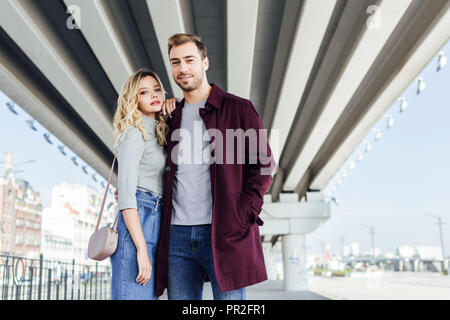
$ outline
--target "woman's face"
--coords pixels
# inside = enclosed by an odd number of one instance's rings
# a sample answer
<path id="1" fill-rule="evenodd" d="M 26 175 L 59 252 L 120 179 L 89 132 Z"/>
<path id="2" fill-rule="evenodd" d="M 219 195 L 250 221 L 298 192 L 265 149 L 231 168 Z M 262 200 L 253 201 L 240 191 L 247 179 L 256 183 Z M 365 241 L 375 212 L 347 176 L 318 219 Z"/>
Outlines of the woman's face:
<path id="1" fill-rule="evenodd" d="M 161 111 L 161 108 L 164 97 L 161 87 L 158 82 L 153 76 L 147 76 L 141 80 L 140 86 L 138 92 L 139 101 L 138 102 L 138 109 L 144 114 L 151 117 L 155 118 L 155 113 Z"/>

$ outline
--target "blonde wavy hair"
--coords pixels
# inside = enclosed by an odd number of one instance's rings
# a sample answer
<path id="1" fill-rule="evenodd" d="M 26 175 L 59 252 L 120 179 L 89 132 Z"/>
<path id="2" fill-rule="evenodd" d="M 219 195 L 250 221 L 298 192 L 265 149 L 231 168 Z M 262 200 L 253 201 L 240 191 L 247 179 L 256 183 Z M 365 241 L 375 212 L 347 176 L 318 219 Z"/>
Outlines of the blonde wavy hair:
<path id="1" fill-rule="evenodd" d="M 131 126 L 135 126 L 141 133 L 146 142 L 150 137 L 144 128 L 141 111 L 138 108 L 138 102 L 139 100 L 138 93 L 142 79 L 148 76 L 153 77 L 159 84 L 162 90 L 164 99 L 166 92 L 157 74 L 151 70 L 145 69 L 139 69 L 131 75 L 123 85 L 121 93 L 118 98 L 117 103 L 117 108 L 115 113 L 113 122 L 115 147 L 117 147 L 120 138 Z M 167 143 L 166 136 L 168 127 L 161 112 L 159 112 L 154 116 L 157 122 L 155 130 L 158 144 L 162 146 Z"/>

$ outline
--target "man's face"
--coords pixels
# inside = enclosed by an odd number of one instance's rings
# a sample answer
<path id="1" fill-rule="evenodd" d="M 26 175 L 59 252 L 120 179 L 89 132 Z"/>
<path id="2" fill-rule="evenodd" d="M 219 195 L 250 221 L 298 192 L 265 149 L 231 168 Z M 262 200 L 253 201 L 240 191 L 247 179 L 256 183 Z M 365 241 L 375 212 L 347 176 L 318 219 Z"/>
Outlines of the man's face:
<path id="1" fill-rule="evenodd" d="M 172 47 L 170 53 L 170 63 L 171 61 L 173 79 L 183 91 L 188 92 L 197 89 L 202 83 L 205 73 L 209 66 L 208 58 L 203 59 L 203 60 L 197 47 L 194 42 L 189 42 L 182 45 Z"/>

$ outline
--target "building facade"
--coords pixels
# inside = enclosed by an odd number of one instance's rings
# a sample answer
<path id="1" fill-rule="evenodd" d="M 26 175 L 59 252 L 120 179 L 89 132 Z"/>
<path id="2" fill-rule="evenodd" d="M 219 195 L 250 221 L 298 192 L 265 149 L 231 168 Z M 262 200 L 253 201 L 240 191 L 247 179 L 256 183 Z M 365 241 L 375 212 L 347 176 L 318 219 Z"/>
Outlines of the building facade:
<path id="1" fill-rule="evenodd" d="M 40 194 L 33 189 L 28 181 L 18 178 L 13 171 L 12 154 L 6 153 L 3 161 L 4 165 L 3 175 L 0 179 L 0 229 L 1 233 L 0 242 L 0 250 L 2 254 L 10 254 L 30 258 L 38 258 L 41 251 L 41 231 L 43 206 L 40 198 Z"/>
<path id="2" fill-rule="evenodd" d="M 96 262 L 87 258 L 87 251 L 89 239 L 92 234 L 95 230 L 98 216 L 103 198 L 103 194 L 90 186 L 79 184 L 64 183 L 52 187 L 51 206 L 44 209 L 43 216 L 42 250 L 44 257 L 48 257 L 54 260 L 70 260 L 74 259 L 78 263 L 88 264 Z M 112 225 L 115 217 L 116 209 L 116 203 L 113 197 L 108 196 L 105 206 L 100 227 L 107 225 Z M 109 263 L 107 259 L 100 263 Z"/>

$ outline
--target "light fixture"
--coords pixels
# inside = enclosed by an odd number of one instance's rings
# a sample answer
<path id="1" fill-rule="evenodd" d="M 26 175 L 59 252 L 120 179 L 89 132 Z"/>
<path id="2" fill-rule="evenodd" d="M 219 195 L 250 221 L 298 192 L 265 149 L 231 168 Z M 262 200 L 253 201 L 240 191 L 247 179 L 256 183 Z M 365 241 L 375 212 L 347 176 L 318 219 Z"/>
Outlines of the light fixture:
<path id="1" fill-rule="evenodd" d="M 438 72 L 446 66 L 447 62 L 447 58 L 444 52 L 442 50 L 440 53 L 439 51 L 438 61 L 438 65 L 437 70 Z"/>
<path id="2" fill-rule="evenodd" d="M 400 113 L 401 113 L 407 108 L 408 104 L 408 103 L 405 97 L 402 97 L 398 100 L 400 100 Z"/>
<path id="3" fill-rule="evenodd" d="M 383 116 L 387 119 L 388 119 L 387 123 L 387 127 L 388 129 L 392 127 L 394 124 L 394 119 L 392 115 L 391 114 L 387 114 Z"/>
<path id="4" fill-rule="evenodd" d="M 382 134 L 381 129 L 379 128 L 375 128 L 371 130 L 375 132 L 375 141 L 377 141 L 381 138 Z"/>
<path id="5" fill-rule="evenodd" d="M 358 162 L 362 160 L 363 158 L 363 153 L 361 152 L 359 152 L 357 159 Z"/>
<path id="6" fill-rule="evenodd" d="M 417 90 L 416 94 L 420 94 L 425 88 L 426 87 L 426 83 L 423 77 L 419 77 L 417 80 Z"/>
<path id="7" fill-rule="evenodd" d="M 354 167 L 355 169 L 355 161 L 353 160 L 351 160 L 349 164 L 349 168 L 351 171 Z"/>

